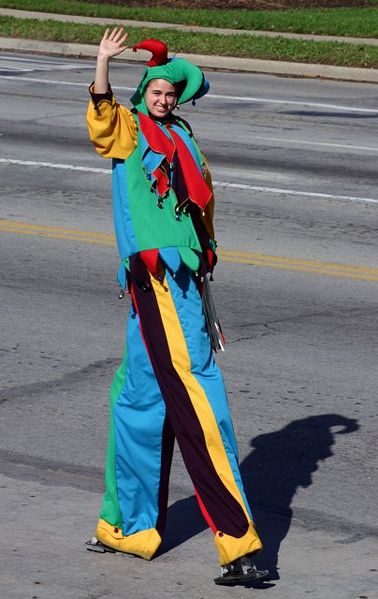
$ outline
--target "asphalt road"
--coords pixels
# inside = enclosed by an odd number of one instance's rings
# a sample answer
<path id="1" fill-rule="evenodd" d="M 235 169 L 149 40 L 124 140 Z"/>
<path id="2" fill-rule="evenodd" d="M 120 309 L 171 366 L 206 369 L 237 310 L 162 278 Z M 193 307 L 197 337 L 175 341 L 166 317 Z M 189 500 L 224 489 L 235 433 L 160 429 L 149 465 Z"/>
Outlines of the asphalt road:
<path id="1" fill-rule="evenodd" d="M 209 73 L 211 92 L 194 107 L 182 107 L 210 161 L 217 194 L 216 228 L 221 257 L 213 286 L 228 342 L 227 351 L 218 358 L 226 378 L 239 445 L 242 471 L 266 548 L 260 559 L 275 575 L 264 591 L 277 599 L 377 598 L 377 403 L 377 179 L 377 86 L 223 73 Z M 123 556 L 96 556 L 82 550 L 82 542 L 93 533 L 102 489 L 102 468 L 106 443 L 108 386 L 122 354 L 127 301 L 119 302 L 115 276 L 118 264 L 112 237 L 109 163 L 96 156 L 87 138 L 85 115 L 88 84 L 93 77 L 93 62 L 3 53 L 0 57 L 0 127 L 1 337 L 0 444 L 3 548 L 0 585 L 4 599 L 12 598 L 189 597 L 247 597 L 262 591 L 217 589 L 210 580 L 217 572 L 215 552 L 193 501 L 191 485 L 177 454 L 172 475 L 170 520 L 163 554 L 150 564 Z M 118 98 L 125 103 L 139 79 L 141 66 L 116 64 L 111 79 Z"/>

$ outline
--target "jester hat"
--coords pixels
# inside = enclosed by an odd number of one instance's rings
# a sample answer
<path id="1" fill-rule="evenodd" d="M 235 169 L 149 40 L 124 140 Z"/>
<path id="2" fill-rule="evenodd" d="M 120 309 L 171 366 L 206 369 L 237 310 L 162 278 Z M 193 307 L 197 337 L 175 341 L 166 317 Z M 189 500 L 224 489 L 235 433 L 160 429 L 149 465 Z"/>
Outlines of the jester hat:
<path id="1" fill-rule="evenodd" d="M 155 79 L 164 79 L 168 81 L 172 84 L 178 86 L 178 103 L 180 104 L 197 99 L 206 94 L 209 89 L 209 84 L 200 68 L 187 60 L 182 58 L 168 58 L 168 48 L 162 41 L 155 39 L 146 39 L 133 46 L 133 51 L 137 52 L 137 49 L 144 49 L 149 51 L 153 54 L 142 75 L 142 78 L 135 93 L 131 98 L 131 102 L 138 111 L 148 115 L 148 111 L 144 99 L 144 93 L 149 82 Z"/>

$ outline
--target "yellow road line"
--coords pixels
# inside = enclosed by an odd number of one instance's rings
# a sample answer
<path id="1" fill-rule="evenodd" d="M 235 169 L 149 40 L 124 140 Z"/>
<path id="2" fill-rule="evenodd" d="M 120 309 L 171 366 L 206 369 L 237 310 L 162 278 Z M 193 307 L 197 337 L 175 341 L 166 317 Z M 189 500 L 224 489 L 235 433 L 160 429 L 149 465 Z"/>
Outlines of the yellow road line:
<path id="1" fill-rule="evenodd" d="M 246 252 L 239 252 L 231 250 L 220 250 L 219 255 L 224 261 L 242 264 L 247 264 L 265 267 L 306 272 L 315 274 L 360 280 L 373 281 L 378 281 L 378 268 L 374 268 L 333 262 L 318 261 L 298 259 L 278 256 L 271 256 L 263 254 Z"/>
<path id="2" fill-rule="evenodd" d="M 231 263 L 294 271 L 354 280 L 371 281 L 378 281 L 378 268 L 366 267 L 357 265 L 311 260 L 296 259 L 280 256 L 274 256 L 257 253 L 220 249 L 218 253 L 221 260 Z M 81 242 L 85 243 L 109 246 L 114 246 L 115 242 L 114 235 L 109 233 L 95 232 L 40 225 L 4 219 L 0 219 L 0 231 L 21 235 L 28 235 Z"/>
<path id="3" fill-rule="evenodd" d="M 0 219 L 0 231 L 24 235 L 28 235 L 75 241 L 94 244 L 114 246 L 115 242 L 114 234 L 96 232 L 84 231 L 76 229 L 69 229 L 65 228 L 40 225 L 33 225 L 33 224 L 10 220 Z"/>

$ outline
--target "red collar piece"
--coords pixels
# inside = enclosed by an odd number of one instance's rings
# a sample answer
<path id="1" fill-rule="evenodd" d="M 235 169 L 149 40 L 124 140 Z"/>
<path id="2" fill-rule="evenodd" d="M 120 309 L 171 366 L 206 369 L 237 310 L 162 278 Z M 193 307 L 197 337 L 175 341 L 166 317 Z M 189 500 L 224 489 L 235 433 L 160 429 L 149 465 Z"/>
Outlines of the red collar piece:
<path id="1" fill-rule="evenodd" d="M 166 126 L 171 138 L 169 138 L 154 120 L 142 113 L 138 112 L 138 116 L 141 130 L 147 141 L 150 148 L 155 152 L 164 155 L 171 166 L 176 152 L 184 180 L 189 200 L 196 203 L 203 211 L 212 196 L 212 192 L 206 183 L 189 149 L 179 134 L 171 128 L 169 123 Z M 179 198 L 180 203 L 185 198 Z"/>

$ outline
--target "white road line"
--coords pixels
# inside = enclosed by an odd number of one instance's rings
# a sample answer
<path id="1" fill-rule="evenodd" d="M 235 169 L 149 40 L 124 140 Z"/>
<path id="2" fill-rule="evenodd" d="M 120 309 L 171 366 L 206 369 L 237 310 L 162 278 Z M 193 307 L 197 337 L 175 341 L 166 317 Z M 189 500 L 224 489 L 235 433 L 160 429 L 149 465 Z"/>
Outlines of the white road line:
<path id="1" fill-rule="evenodd" d="M 0 158 L 0 164 L 9 164 L 27 166 L 31 166 L 51 168 L 84 172 L 90 172 L 100 174 L 104 174 L 108 175 L 112 173 L 111 169 L 104 169 L 92 167 L 80 166 L 73 165 L 60 163 L 54 163 L 38 161 L 10 159 L 4 158 Z"/>
<path id="2" fill-rule="evenodd" d="M 241 190 L 278 194 L 336 200 L 356 202 L 371 203 L 378 204 L 378 199 L 350 196 L 339 195 L 288 189 L 235 183 L 218 181 L 212 181 L 215 187 L 236 189 Z M 6 158 L 0 158 L 0 164 L 5 164 L 43 167 L 84 172 L 89 172 L 108 175 L 112 173 L 111 169 L 105 169 L 93 167 L 79 166 L 67 164 L 36 161 L 28 161 Z"/>
<path id="3" fill-rule="evenodd" d="M 53 68 L 60 65 L 71 65 L 71 67 L 80 68 L 83 66 L 82 63 L 75 63 L 64 61 L 53 61 L 46 59 L 36 57 L 32 58 L 12 56 L 7 56 L 1 55 L 1 62 L 6 62 L 10 61 L 19 62 L 29 62 L 39 64 L 46 64 Z M 87 68 L 93 68 L 93 65 L 83 65 Z"/>
<path id="4" fill-rule="evenodd" d="M 297 105 L 315 108 L 338 110 L 352 112 L 357 112 L 378 114 L 378 109 L 372 109 L 349 106 L 303 101 L 299 100 L 290 100 L 267 98 L 250 97 L 246 96 L 244 97 L 223 95 L 207 94 L 207 97 L 224 100 L 227 99 L 246 102 L 259 103 L 284 104 L 285 105 Z"/>
<path id="5" fill-rule="evenodd" d="M 28 62 L 40 62 L 52 64 L 51 62 L 52 61 L 45 58 L 37 58 L 39 57 L 32 58 L 7 55 L 1 55 L 1 60 L 4 61 Z M 59 64 L 58 60 L 56 64 Z"/>
<path id="6" fill-rule="evenodd" d="M 226 188 L 231 188 L 277 194 L 284 194 L 294 196 L 310 197 L 324 199 L 328 199 L 344 201 L 358 202 L 378 204 L 378 199 L 359 197 L 320 193 L 288 189 L 277 188 L 262 186 L 257 186 L 242 184 L 213 181 L 214 186 Z"/>
<path id="7" fill-rule="evenodd" d="M 33 78 L 29 77 L 7 76 L 1 75 L 0 79 L 9 79 L 18 81 L 22 81 L 38 83 L 49 84 L 59 85 L 74 86 L 84 87 L 88 88 L 89 84 L 77 82 L 68 82 L 56 80 L 44 79 Z M 129 88 L 130 90 L 135 91 L 135 88 Z"/>
<path id="8" fill-rule="evenodd" d="M 28 72 L 32 72 L 37 70 L 29 67 L 13 66 L 2 66 L 0 62 L 0 69 L 3 73 L 8 71 L 11 73 L 20 72 L 24 73 Z"/>
<path id="9" fill-rule="evenodd" d="M 239 102 L 262 103 L 301 106 L 338 111 L 354 112 L 368 114 L 378 114 L 378 109 L 373 109 L 349 106 L 321 103 L 317 103 L 298 100 L 290 100 L 267 98 L 263 98 L 243 96 L 244 97 L 224 95 L 207 94 L 208 98 L 223 100 L 231 100 Z M 11 79 L 19 81 L 25 81 L 46 84 L 50 84 L 71 86 L 88 87 L 88 83 L 72 82 L 55 80 L 24 77 L 0 76 L 1 79 Z M 136 88 L 134 87 L 118 86 L 112 86 L 114 89 L 134 92 Z"/>
<path id="10" fill-rule="evenodd" d="M 10 65 L 0 60 L 0 68 L 3 72 L 8 70 L 13 71 L 17 70 L 26 73 L 28 72 L 45 71 L 49 72 L 54 71 L 61 71 L 63 70 L 70 71 L 81 68 L 79 65 L 75 66 L 64 64 L 58 64 L 53 66 L 49 64 L 41 62 L 36 63 L 31 61 L 27 63 L 23 64 L 16 65 L 13 63 Z"/>
<path id="11" fill-rule="evenodd" d="M 356 146 L 352 145 L 335 143 L 323 142 L 307 141 L 303 140 L 273 137 L 255 136 L 252 133 L 251 140 L 257 140 L 273 142 L 277 142 L 287 144 L 293 144 L 315 146 L 328 147 L 344 149 L 361 150 L 369 151 L 378 152 L 378 147 L 374 147 Z"/>

